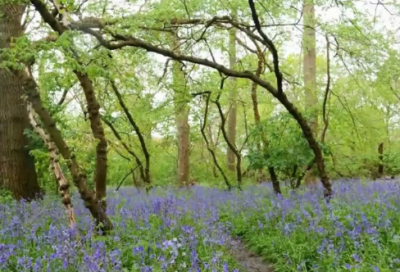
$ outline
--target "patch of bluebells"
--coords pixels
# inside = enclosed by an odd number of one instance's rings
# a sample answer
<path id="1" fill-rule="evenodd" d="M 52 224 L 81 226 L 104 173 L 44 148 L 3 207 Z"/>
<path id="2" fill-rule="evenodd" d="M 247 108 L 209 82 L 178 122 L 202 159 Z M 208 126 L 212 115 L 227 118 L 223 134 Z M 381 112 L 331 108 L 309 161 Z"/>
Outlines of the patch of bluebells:
<path id="1" fill-rule="evenodd" d="M 322 198 L 322 188 L 318 186 L 289 192 L 284 196 L 264 198 L 254 197 L 248 192 L 234 200 L 235 205 L 223 206 L 222 216 L 233 233 L 243 237 L 253 250 L 262 255 L 275 265 L 275 271 L 319 271 L 323 272 L 354 271 L 370 271 L 374 272 L 395 271 L 400 271 L 400 181 L 387 181 L 363 182 L 354 180 L 334 182 L 335 197 L 328 203 Z"/>
<path id="2" fill-rule="evenodd" d="M 92 219 L 75 194 L 73 200 L 78 225 L 72 229 L 68 227 L 66 215 L 59 198 L 47 197 L 39 202 L 13 202 L 6 205 L 0 205 L 0 271 L 36 272 L 40 271 L 53 272 L 97 271 L 101 272 L 112 271 L 166 272 L 183 271 L 238 272 L 238 265 L 230 255 L 228 249 L 233 243 L 225 223 L 220 222 L 220 207 L 238 197 L 234 194 L 220 190 L 197 187 L 192 190 L 174 191 L 153 191 L 149 196 L 129 188 L 123 189 L 117 193 L 109 192 L 107 200 L 108 207 L 107 211 L 115 225 L 115 229 L 111 235 L 107 236 L 96 235 Z"/>

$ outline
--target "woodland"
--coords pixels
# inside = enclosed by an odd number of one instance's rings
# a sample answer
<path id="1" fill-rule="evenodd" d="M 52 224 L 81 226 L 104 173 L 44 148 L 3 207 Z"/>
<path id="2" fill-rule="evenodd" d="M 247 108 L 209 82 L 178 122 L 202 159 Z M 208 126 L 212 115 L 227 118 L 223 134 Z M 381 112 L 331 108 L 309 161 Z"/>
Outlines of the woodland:
<path id="1" fill-rule="evenodd" d="M 272 272 L 299 271 L 400 271 L 400 178 L 400 61 L 400 2 L 388 0 L 26 0 L 1 0 L 0 8 L 0 271 L 59 271 L 66 272 L 89 271 L 224 271 Z"/>

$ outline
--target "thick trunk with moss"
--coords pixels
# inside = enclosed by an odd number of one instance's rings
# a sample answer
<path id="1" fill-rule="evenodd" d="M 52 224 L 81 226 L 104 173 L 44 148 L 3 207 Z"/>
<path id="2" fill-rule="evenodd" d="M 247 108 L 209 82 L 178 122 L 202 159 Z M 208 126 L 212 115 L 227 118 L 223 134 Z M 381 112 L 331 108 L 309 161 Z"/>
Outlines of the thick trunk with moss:
<path id="1" fill-rule="evenodd" d="M 303 22 L 304 26 L 303 37 L 303 52 L 304 56 L 303 63 L 303 69 L 305 92 L 305 108 L 310 111 L 311 114 L 309 124 L 313 134 L 317 137 L 318 133 L 318 101 L 316 81 L 316 44 L 315 19 L 314 0 L 303 0 Z M 311 170 L 306 175 L 305 179 L 306 183 L 310 183 L 315 182 L 316 178 L 311 168 Z"/>
<path id="2" fill-rule="evenodd" d="M 189 91 L 187 87 L 182 64 L 179 62 L 173 61 L 173 81 L 174 97 L 175 115 L 177 128 L 178 148 L 178 173 L 177 177 L 179 187 L 188 186 L 190 177 L 190 160 L 189 156 L 190 148 L 190 127 L 188 120 L 190 109 L 189 102 L 191 98 Z M 177 35 L 174 33 L 172 36 L 172 48 L 176 53 L 180 54 L 179 43 Z"/>
<path id="3" fill-rule="evenodd" d="M 24 133 L 25 130 L 30 128 L 25 102 L 22 98 L 23 94 L 23 90 L 20 78 L 11 72 L 4 69 L 0 69 L 0 172 L 0 187 L 11 191 L 15 199 L 32 199 L 41 194 L 41 191 L 37 179 L 34 162 L 34 158 L 30 155 L 27 147 L 30 143 Z M 2 16 L 0 19 L 0 49 L 9 48 L 11 40 L 20 37 L 24 31 L 21 25 L 21 18 L 26 6 L 13 4 L 0 4 L 0 12 Z"/>
<path id="4" fill-rule="evenodd" d="M 229 108 L 227 129 L 228 131 L 228 139 L 235 147 L 236 143 L 236 135 L 237 113 L 237 94 L 236 85 L 237 79 L 234 77 L 230 77 L 228 86 L 230 90 L 229 95 Z M 236 70 L 237 66 L 236 51 L 236 29 L 232 28 L 229 32 L 229 65 L 231 70 Z M 234 172 L 235 170 L 235 159 L 236 157 L 232 149 L 228 147 L 227 150 L 227 166 L 229 171 Z"/>

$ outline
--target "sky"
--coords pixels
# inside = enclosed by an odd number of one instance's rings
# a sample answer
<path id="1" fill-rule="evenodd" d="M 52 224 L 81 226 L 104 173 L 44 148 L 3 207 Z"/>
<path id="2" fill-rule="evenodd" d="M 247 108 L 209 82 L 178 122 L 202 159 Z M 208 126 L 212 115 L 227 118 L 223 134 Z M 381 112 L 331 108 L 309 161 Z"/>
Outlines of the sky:
<path id="1" fill-rule="evenodd" d="M 400 23 L 400 17 L 389 13 L 394 13 L 390 5 L 387 6 L 375 4 L 380 0 L 361 0 L 359 1 L 353 1 L 357 9 L 367 14 L 372 18 L 376 18 L 374 26 L 377 29 L 384 32 L 391 31 L 398 34 Z M 288 27 L 284 29 L 291 32 L 291 39 L 286 41 L 280 49 L 280 57 L 283 58 L 290 54 L 298 54 L 301 58 L 301 39 L 302 31 L 292 27 Z M 316 15 L 319 21 L 332 24 L 345 18 L 350 19 L 354 18 L 354 14 L 342 12 L 338 7 L 329 8 L 320 7 L 316 9 Z M 126 14 L 132 14 L 137 12 L 146 7 L 145 1 L 137 1 L 135 5 L 131 2 L 120 0 L 111 0 L 109 5 L 114 5 L 120 9 L 125 8 Z M 38 31 L 38 26 L 40 22 L 40 16 L 37 12 L 26 30 L 30 33 L 30 37 L 35 41 L 47 35 L 42 31 Z M 156 72 L 161 76 L 163 72 L 164 63 L 166 62 L 166 58 L 156 54 L 151 54 L 157 66 Z M 80 114 L 81 110 L 78 103 L 71 102 L 67 110 L 72 114 Z M 219 52 L 214 52 L 216 58 L 218 62 L 227 65 L 227 53 Z M 157 92 L 155 99 L 155 103 L 160 103 L 166 100 L 165 93 L 161 92 Z M 321 35 L 317 35 L 318 42 L 317 46 L 321 51 L 325 46 L 325 38 Z M 196 56 L 210 58 L 208 52 L 198 52 Z M 159 132 L 154 132 L 153 137 L 163 137 Z M 400 40 L 399 36 L 397 36 L 398 43 L 392 46 L 399 50 L 398 44 Z M 244 51 L 238 53 L 238 58 L 242 58 Z M 380 3 L 389 3 L 389 1 L 380 1 Z M 78 91 L 79 86 L 75 86 L 75 91 Z M 37 70 L 33 75 L 38 76 Z M 171 131 L 176 130 L 172 126 Z M 79 18 L 72 18 L 76 20 Z M 62 58 L 61 54 L 60 59 Z"/>

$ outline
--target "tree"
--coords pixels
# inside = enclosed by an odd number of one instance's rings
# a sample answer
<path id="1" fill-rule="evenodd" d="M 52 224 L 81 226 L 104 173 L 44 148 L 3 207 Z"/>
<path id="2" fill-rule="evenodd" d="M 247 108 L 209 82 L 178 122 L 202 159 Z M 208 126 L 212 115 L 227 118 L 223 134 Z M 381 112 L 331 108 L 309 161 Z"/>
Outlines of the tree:
<path id="1" fill-rule="evenodd" d="M 227 134 L 227 138 L 231 145 L 236 146 L 236 136 L 237 114 L 237 85 L 236 87 L 237 80 L 235 77 L 231 77 L 229 81 L 229 103 L 228 124 L 227 128 L 228 132 Z M 235 28 L 229 29 L 229 51 L 228 49 L 229 57 L 229 68 L 233 70 L 237 70 L 236 43 L 236 38 L 237 32 Z M 235 170 L 235 151 L 228 145 L 227 152 L 227 166 L 229 171 L 234 172 Z M 232 17 L 234 20 L 237 18 L 236 11 L 232 11 Z"/>
<path id="2" fill-rule="evenodd" d="M 316 25 L 315 20 L 315 13 L 314 0 L 304 0 L 303 7 L 303 23 L 304 27 L 303 34 L 303 69 L 305 92 L 305 109 L 311 113 L 309 122 L 312 132 L 316 138 L 318 135 L 318 101 L 316 79 L 316 34 L 315 29 Z M 315 180 L 315 176 L 310 170 L 305 177 L 307 184 Z"/>
<path id="3" fill-rule="evenodd" d="M 11 191 L 15 199 L 33 199 L 42 193 L 38 183 L 35 167 L 34 158 L 30 155 L 28 150 L 29 142 L 27 137 L 24 132 L 30 128 L 25 102 L 23 99 L 23 90 L 20 78 L 3 66 L 0 70 L 0 78 L 2 83 L 0 85 L 0 183 L 0 187 Z M 3 62 L 7 60 L 7 50 L 15 39 L 23 35 L 24 28 L 21 24 L 21 18 L 27 6 L 20 4 L 3 3 L 0 7 L 1 18 L 0 19 L 0 49 L 4 50 L 1 57 Z"/>
<path id="4" fill-rule="evenodd" d="M 184 73 L 184 68 L 181 62 L 175 61 L 173 63 L 173 78 L 174 100 L 175 114 L 177 130 L 178 148 L 178 182 L 179 186 L 188 186 L 190 175 L 189 168 L 190 134 L 189 115 L 190 108 L 189 103 L 191 98 L 189 92 Z M 180 54 L 180 47 L 177 33 L 174 30 L 171 35 L 171 40 L 172 50 L 178 54 Z"/>

